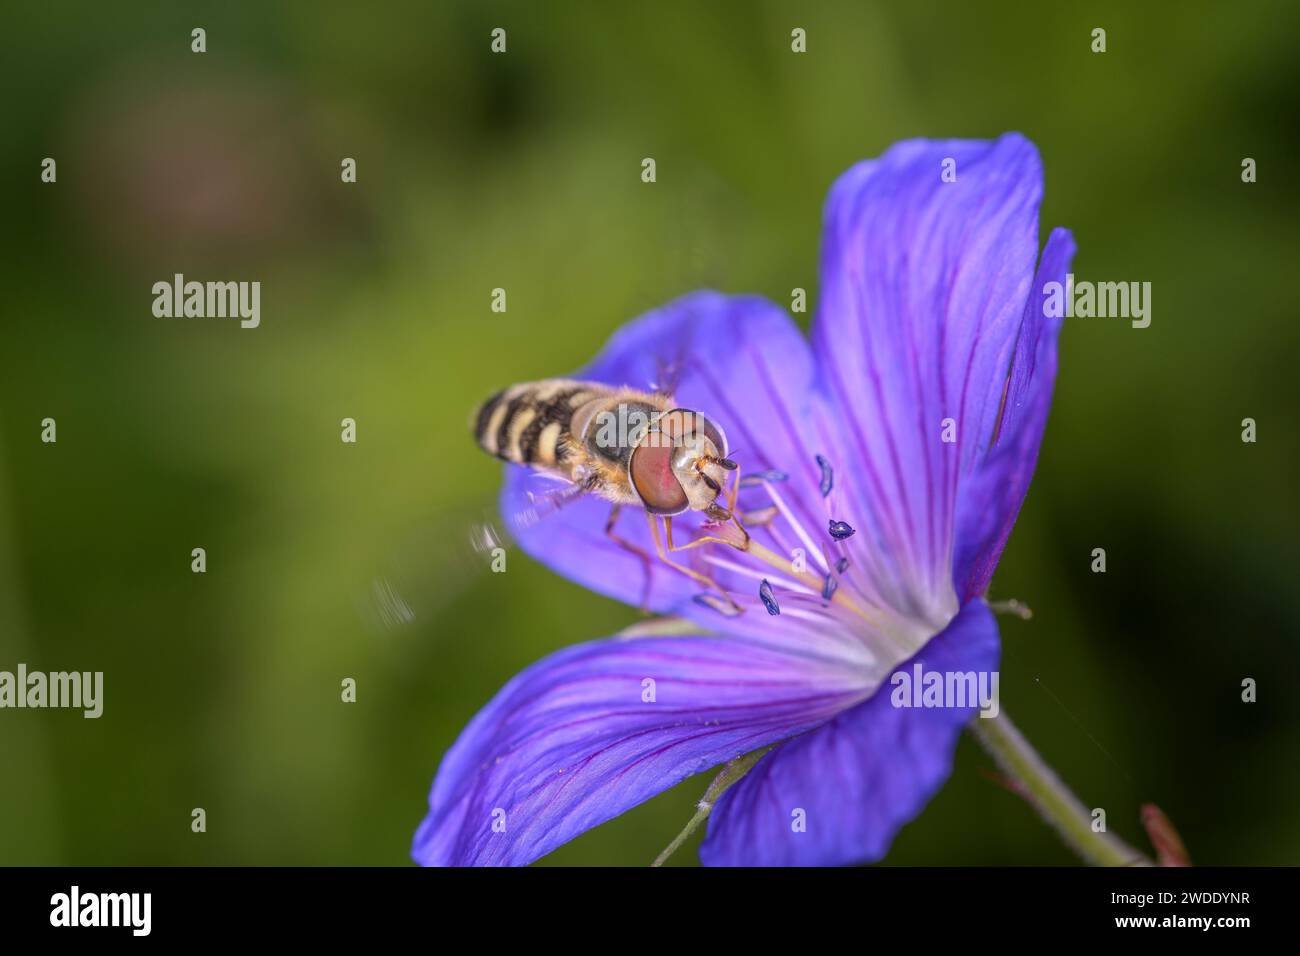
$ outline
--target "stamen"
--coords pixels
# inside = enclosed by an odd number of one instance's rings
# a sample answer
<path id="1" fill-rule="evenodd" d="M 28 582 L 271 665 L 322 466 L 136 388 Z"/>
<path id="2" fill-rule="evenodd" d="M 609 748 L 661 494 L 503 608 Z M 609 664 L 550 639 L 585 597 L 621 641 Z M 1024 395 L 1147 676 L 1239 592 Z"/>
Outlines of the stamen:
<path id="1" fill-rule="evenodd" d="M 844 540 L 850 537 L 855 533 L 855 529 L 846 522 L 830 519 L 828 528 L 829 534 L 836 540 Z"/>
<path id="2" fill-rule="evenodd" d="M 744 512 L 741 516 L 743 523 L 748 527 L 760 527 L 765 526 L 771 522 L 779 513 L 779 509 L 774 505 L 754 511 Z"/>
<path id="3" fill-rule="evenodd" d="M 780 510 L 781 514 L 803 544 L 807 552 L 811 554 L 820 564 L 823 572 L 829 572 L 829 567 L 821 551 L 806 530 L 798 520 L 793 512 L 773 486 L 769 485 L 766 490 L 773 501 Z"/>
<path id="4" fill-rule="evenodd" d="M 751 556 L 784 573 L 789 573 L 812 588 L 818 588 L 822 581 L 808 571 L 798 572 L 794 571 L 789 560 L 783 559 L 751 538 L 743 550 Z M 877 625 L 882 623 L 879 618 L 856 604 L 845 592 L 838 591 L 833 597 L 834 602 L 842 606 L 867 622 Z"/>
<path id="5" fill-rule="evenodd" d="M 815 459 L 821 471 L 819 487 L 821 493 L 824 498 L 829 495 L 833 487 L 833 469 L 827 459 L 820 454 L 816 454 Z"/>
<path id="6" fill-rule="evenodd" d="M 762 571 L 756 570 L 706 552 L 701 559 L 706 563 L 729 570 L 740 575 L 770 583 L 775 580 L 776 585 L 793 592 L 814 595 L 814 591 L 795 581 L 785 578 L 765 576 Z"/>
<path id="7" fill-rule="evenodd" d="M 753 473 L 743 476 L 740 481 L 740 487 L 744 488 L 760 486 L 765 482 L 782 482 L 788 480 L 788 475 L 783 472 L 775 470 L 767 470 Z"/>
<path id="8" fill-rule="evenodd" d="M 834 575 L 828 574 L 825 579 L 822 590 L 822 596 L 824 600 L 831 600 L 838 586 L 838 582 Z"/>
<path id="9" fill-rule="evenodd" d="M 749 557 L 757 560 L 780 572 L 782 576 L 778 579 L 782 587 L 790 577 L 802 585 L 794 594 L 813 598 L 826 587 L 825 576 L 831 574 L 831 563 L 823 549 L 812 537 L 776 489 L 774 483 L 788 480 L 784 472 L 769 470 L 742 477 L 739 486 L 762 484 L 772 502 L 772 506 L 753 512 L 745 512 L 746 524 L 754 524 L 752 519 L 758 518 L 779 548 L 786 553 L 792 553 L 772 518 L 777 514 L 783 517 L 814 561 L 820 566 L 821 574 L 806 570 L 796 570 L 791 560 L 774 553 L 746 533 L 743 542 L 728 542 Z M 874 626 L 884 628 L 884 622 L 877 613 L 875 607 L 864 608 L 844 589 L 838 588 L 838 580 L 826 599 Z M 759 591 L 760 597 L 769 613 L 775 616 L 782 612 L 775 598 L 771 581 L 763 577 Z M 699 595 L 696 602 L 734 617 L 735 611 L 719 603 L 713 595 Z M 832 533 L 840 524 L 845 531 L 843 538 L 855 532 L 847 523 L 831 521 Z M 836 566 L 842 570 L 848 566 L 845 559 L 840 559 Z"/>
<path id="10" fill-rule="evenodd" d="M 850 565 L 849 559 L 846 557 L 841 557 L 836 564 L 836 572 L 842 575 L 846 572 Z"/>
<path id="11" fill-rule="evenodd" d="M 704 593 L 695 595 L 693 601 L 702 606 L 710 608 L 727 617 L 735 617 L 742 613 L 726 601 L 714 595 Z"/>

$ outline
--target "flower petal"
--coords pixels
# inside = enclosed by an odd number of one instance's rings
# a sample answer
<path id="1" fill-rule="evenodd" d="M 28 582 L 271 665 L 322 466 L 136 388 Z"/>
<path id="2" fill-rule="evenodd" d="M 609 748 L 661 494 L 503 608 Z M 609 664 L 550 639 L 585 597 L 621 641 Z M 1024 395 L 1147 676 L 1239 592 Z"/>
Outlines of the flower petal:
<path id="1" fill-rule="evenodd" d="M 705 291 L 685 296 L 632 322 L 616 333 L 593 363 L 574 377 L 643 390 L 672 390 L 679 406 L 699 411 L 721 426 L 727 437 L 730 456 L 740 462 L 743 474 L 765 470 L 798 471 L 798 479 L 781 485 L 793 508 L 801 508 L 810 527 L 825 523 L 815 499 L 818 474 L 814 449 L 803 445 L 816 398 L 810 348 L 786 312 L 761 297 L 724 295 Z M 641 604 L 648 566 L 636 552 L 614 541 L 606 531 L 611 505 L 590 495 L 582 496 L 559 508 L 547 507 L 544 499 L 562 488 L 555 480 L 518 466 L 509 466 L 500 504 L 512 535 L 529 555 L 583 586 L 633 605 Z M 648 608 L 658 611 L 676 610 L 702 591 L 700 584 L 656 561 L 651 562 Z M 613 531 L 623 540 L 651 556 L 656 552 L 643 511 L 630 506 L 622 511 Z M 688 532 L 696 518 L 684 516 L 676 521 Z M 701 556 L 692 552 L 679 560 L 696 561 Z"/>
<path id="2" fill-rule="evenodd" d="M 836 405 L 842 440 L 853 450 L 852 467 L 839 469 L 853 512 L 837 515 L 857 527 L 881 574 L 895 576 L 895 594 L 939 627 L 958 609 L 952 586 L 955 505 L 960 482 L 971 473 L 988 445 L 1030 286 L 1037 254 L 1037 215 L 1042 186 L 1041 167 L 1034 145 L 1015 133 L 994 141 L 909 141 L 896 145 L 878 159 L 854 166 L 835 183 L 826 205 L 820 300 L 813 332 L 813 346 L 823 384 Z"/>
<path id="3" fill-rule="evenodd" d="M 474 718 L 444 758 L 431 792 L 430 810 L 415 837 L 413 857 L 425 865 L 520 865 L 529 863 L 590 828 L 620 814 L 687 777 L 745 753 L 817 726 L 867 696 L 859 673 L 800 641 L 768 642 L 730 638 L 678 637 L 604 640 L 563 649 L 518 675 Z"/>
<path id="4" fill-rule="evenodd" d="M 994 426 L 995 439 L 972 480 L 959 489 L 954 580 L 962 600 L 985 592 L 1027 492 L 1034 471 L 1052 397 L 1057 369 L 1057 341 L 1062 319 L 1045 315 L 1043 290 L 1049 282 L 1059 282 L 1064 289 L 1076 245 L 1070 231 L 1058 228 L 1049 236 L 1025 309 L 998 422 Z"/>
<path id="5" fill-rule="evenodd" d="M 777 746 L 721 797 L 710 817 L 707 837 L 699 851 L 705 865 L 844 865 L 875 861 L 885 855 L 897 830 L 915 817 L 948 777 L 959 732 L 974 713 L 974 707 L 914 709 L 892 706 L 893 689 L 887 683 L 871 698 L 807 734 Z M 931 640 L 917 656 L 897 670 L 909 673 L 919 661 L 926 672 L 994 672 L 998 661 L 998 632 L 992 614 L 980 599 L 968 603 L 943 633 Z"/>

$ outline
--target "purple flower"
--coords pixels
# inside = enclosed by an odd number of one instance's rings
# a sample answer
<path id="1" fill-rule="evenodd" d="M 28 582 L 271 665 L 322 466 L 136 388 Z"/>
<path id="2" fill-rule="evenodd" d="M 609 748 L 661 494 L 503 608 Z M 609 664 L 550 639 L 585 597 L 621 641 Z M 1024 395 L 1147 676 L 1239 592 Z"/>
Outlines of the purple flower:
<path id="1" fill-rule="evenodd" d="M 1028 488 L 1050 404 L 1060 320 L 1044 316 L 1040 291 L 1046 281 L 1063 281 L 1075 248 L 1069 231 L 1056 229 L 1037 258 L 1041 168 L 1035 146 L 1016 133 L 991 141 L 907 141 L 847 171 L 832 188 L 825 210 L 820 299 L 809 343 L 784 311 L 763 299 L 699 291 L 620 329 L 580 378 L 643 389 L 675 378 L 677 402 L 721 424 L 745 476 L 738 503 L 758 548 L 753 553 L 713 543 L 674 555 L 719 582 L 744 610 L 740 614 L 658 560 L 652 565 L 648 607 L 692 622 L 697 635 L 608 639 L 565 648 L 520 673 L 472 720 L 442 761 L 412 852 L 418 862 L 434 865 L 525 864 L 686 778 L 759 748 L 772 747 L 714 806 L 700 859 L 714 865 L 849 864 L 877 860 L 947 778 L 958 734 L 974 707 L 893 707 L 889 675 L 897 671 L 990 672 L 998 667 L 999 632 L 983 596 Z M 646 564 L 606 535 L 609 506 L 590 496 L 534 521 L 519 518 L 550 484 L 531 471 L 510 466 L 501 505 L 522 548 L 563 576 L 632 605 L 642 603 Z M 646 520 L 624 508 L 617 533 L 653 552 Z M 678 543 L 701 534 L 698 514 L 676 523 Z"/>

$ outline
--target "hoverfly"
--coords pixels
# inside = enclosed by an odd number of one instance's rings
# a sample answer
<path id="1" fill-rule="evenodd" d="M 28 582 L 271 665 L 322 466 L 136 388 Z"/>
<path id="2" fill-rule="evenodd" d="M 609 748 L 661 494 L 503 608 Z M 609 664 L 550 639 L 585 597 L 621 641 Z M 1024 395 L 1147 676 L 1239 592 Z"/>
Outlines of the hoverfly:
<path id="1" fill-rule="evenodd" d="M 645 511 L 659 560 L 722 594 L 736 611 L 737 604 L 709 576 L 671 559 L 669 554 L 713 541 L 744 550 L 750 537 L 736 515 L 737 475 L 725 507 L 719 501 L 730 472 L 737 471 L 737 464 L 727 457 L 727 442 L 722 428 L 699 412 L 677 407 L 670 395 L 567 379 L 551 379 L 515 385 L 492 396 L 480 406 L 475 419 L 475 436 L 482 449 L 497 457 L 565 479 L 574 494 L 592 494 L 611 502 L 612 509 L 604 531 L 613 541 L 646 561 L 648 586 L 650 556 L 641 547 L 617 535 L 616 524 L 621 508 L 634 507 Z M 708 534 L 680 547 L 673 543 L 672 519 L 689 511 L 703 512 L 707 522 L 716 525 L 731 522 L 739 529 L 742 542 Z M 661 540 L 658 522 L 663 520 L 665 533 Z"/>

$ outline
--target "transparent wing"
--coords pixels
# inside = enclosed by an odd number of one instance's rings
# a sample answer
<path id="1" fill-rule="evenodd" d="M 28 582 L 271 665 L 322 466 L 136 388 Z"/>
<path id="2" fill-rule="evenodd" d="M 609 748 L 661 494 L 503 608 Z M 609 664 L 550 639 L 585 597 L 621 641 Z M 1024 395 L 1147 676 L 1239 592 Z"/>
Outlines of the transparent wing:
<path id="1" fill-rule="evenodd" d="M 529 528 L 583 497 L 586 492 L 582 485 L 559 476 L 537 471 L 530 471 L 527 477 L 525 503 L 506 516 L 508 525 L 514 527 Z"/>

